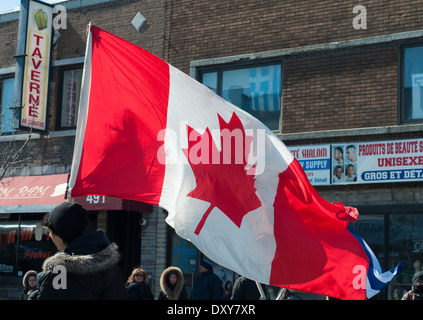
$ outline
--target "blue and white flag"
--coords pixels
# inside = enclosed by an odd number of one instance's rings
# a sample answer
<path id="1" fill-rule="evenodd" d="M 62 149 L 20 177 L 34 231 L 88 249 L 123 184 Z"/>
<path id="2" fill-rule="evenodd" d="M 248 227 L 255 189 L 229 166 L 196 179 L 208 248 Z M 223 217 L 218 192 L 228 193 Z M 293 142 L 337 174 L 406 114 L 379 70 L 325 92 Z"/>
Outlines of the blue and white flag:
<path id="1" fill-rule="evenodd" d="M 280 101 L 281 97 L 280 95 L 281 85 L 279 79 L 281 79 L 281 72 L 280 68 L 275 68 L 272 66 L 262 66 L 264 67 L 251 68 L 249 73 L 250 83 L 251 96 L 252 102 L 251 108 L 256 111 L 280 111 Z"/>
<path id="2" fill-rule="evenodd" d="M 359 236 L 352 228 L 348 227 L 348 229 L 351 233 L 359 242 L 363 248 L 368 257 L 369 261 L 369 265 L 367 275 L 367 283 L 366 287 L 367 299 L 369 299 L 377 294 L 397 275 L 403 270 L 404 264 L 400 263 L 394 268 L 388 271 L 384 271 L 375 255 L 364 239 Z"/>

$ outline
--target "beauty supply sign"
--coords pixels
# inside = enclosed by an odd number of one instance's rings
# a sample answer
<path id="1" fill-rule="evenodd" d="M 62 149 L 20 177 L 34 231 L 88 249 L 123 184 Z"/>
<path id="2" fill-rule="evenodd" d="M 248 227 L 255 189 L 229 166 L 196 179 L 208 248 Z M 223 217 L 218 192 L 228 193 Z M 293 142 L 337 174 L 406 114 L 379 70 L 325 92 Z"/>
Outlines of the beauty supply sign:
<path id="1" fill-rule="evenodd" d="M 423 181 L 423 139 L 410 139 L 406 140 L 401 140 L 366 142 L 343 143 L 341 144 L 289 147 L 289 149 L 295 158 L 299 161 L 310 181 L 314 185 L 325 185 L 383 183 L 400 182 Z"/>
<path id="2" fill-rule="evenodd" d="M 298 160 L 305 172 L 309 180 L 312 185 L 330 185 L 330 159 L 331 145 L 316 145 L 314 146 L 310 146 L 288 147 L 294 157 Z"/>
<path id="3" fill-rule="evenodd" d="M 52 23 L 53 9 L 52 7 L 36 1 L 29 1 L 28 20 L 27 28 L 26 55 L 23 83 L 22 98 L 23 109 L 22 109 L 20 125 L 26 127 L 44 131 L 46 130 L 46 124 L 49 77 L 49 73 L 51 50 Z"/>
<path id="4" fill-rule="evenodd" d="M 388 141 L 358 144 L 358 151 L 357 182 L 361 183 L 384 182 L 396 182 L 419 181 L 423 181 L 423 139 L 413 139 L 409 140 Z"/>

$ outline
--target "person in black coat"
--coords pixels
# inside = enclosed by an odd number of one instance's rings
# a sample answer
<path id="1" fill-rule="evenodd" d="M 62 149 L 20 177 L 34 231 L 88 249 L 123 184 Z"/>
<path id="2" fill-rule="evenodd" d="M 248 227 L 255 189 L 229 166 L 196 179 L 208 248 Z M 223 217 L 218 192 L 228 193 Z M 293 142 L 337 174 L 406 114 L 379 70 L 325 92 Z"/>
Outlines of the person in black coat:
<path id="1" fill-rule="evenodd" d="M 59 252 L 44 261 L 42 271 L 39 275 L 39 287 L 37 300 L 68 300 L 127 299 L 123 276 L 118 264 L 120 257 L 117 246 L 109 241 L 103 230 L 85 234 L 83 232 L 88 223 L 88 213 L 82 206 L 76 203 L 65 202 L 54 208 L 50 214 L 46 215 L 44 224 L 49 227 L 51 237 Z"/>
<path id="2" fill-rule="evenodd" d="M 147 283 L 148 279 L 147 273 L 144 269 L 140 268 L 135 268 L 132 272 L 127 281 L 126 288 L 130 297 L 130 299 L 135 300 L 155 300 L 153 295 L 150 287 Z"/>
<path id="3" fill-rule="evenodd" d="M 167 268 L 162 272 L 160 280 L 160 284 L 161 290 L 159 294 L 158 300 L 187 300 L 187 292 L 184 283 L 184 279 L 182 271 L 177 267 L 172 266 Z"/>
<path id="4" fill-rule="evenodd" d="M 200 264 L 200 274 L 195 281 L 193 287 L 190 297 L 190 300 L 219 300 L 222 298 L 223 290 L 222 282 L 218 276 L 214 274 L 212 264 L 210 261 L 205 259 Z"/>
<path id="5" fill-rule="evenodd" d="M 231 300 L 258 300 L 262 299 L 261 295 L 256 282 L 243 276 L 241 276 L 235 281 L 232 295 Z M 266 296 L 268 295 L 267 290 L 267 288 L 261 284 L 260 284 Z"/>
<path id="6" fill-rule="evenodd" d="M 24 287 L 24 289 L 21 295 L 21 300 L 27 300 L 31 293 L 37 290 L 37 272 L 33 270 L 29 270 L 24 275 L 22 283 Z"/>

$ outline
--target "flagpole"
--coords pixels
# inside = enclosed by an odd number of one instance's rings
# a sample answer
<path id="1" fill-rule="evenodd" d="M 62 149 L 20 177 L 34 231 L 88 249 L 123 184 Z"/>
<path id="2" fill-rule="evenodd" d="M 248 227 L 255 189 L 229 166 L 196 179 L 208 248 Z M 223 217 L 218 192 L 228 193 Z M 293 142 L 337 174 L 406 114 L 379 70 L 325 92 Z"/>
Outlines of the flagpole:
<path id="1" fill-rule="evenodd" d="M 260 293 L 260 300 L 267 300 L 266 294 L 265 293 L 260 283 L 256 281 L 255 282 Z"/>

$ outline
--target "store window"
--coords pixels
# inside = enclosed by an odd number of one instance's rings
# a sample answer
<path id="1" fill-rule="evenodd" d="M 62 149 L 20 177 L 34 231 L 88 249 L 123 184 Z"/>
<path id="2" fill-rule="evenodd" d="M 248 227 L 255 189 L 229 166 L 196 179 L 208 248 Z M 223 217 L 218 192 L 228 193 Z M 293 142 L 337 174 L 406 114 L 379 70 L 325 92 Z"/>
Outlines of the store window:
<path id="1" fill-rule="evenodd" d="M 0 275 L 22 275 L 29 270 L 41 271 L 41 266 L 45 259 L 53 255 L 57 250 L 50 238 L 46 228 L 38 228 L 42 232 L 38 234 L 37 228 L 37 224 L 42 220 L 44 214 L 2 214 L 0 217 Z"/>
<path id="2" fill-rule="evenodd" d="M 61 97 L 61 105 L 59 109 L 60 115 L 59 119 L 60 119 L 59 127 L 63 129 L 70 129 L 76 127 L 78 111 L 79 109 L 79 102 L 81 86 L 82 78 L 82 68 L 77 68 L 75 69 L 64 70 L 62 74 Z"/>
<path id="3" fill-rule="evenodd" d="M 180 268 L 184 276 L 184 283 L 187 291 L 188 297 L 190 296 L 194 282 L 199 273 L 199 267 L 201 260 L 205 259 L 211 260 L 200 251 L 190 242 L 180 237 L 173 231 L 170 231 L 171 245 L 171 250 L 170 261 L 171 265 Z M 233 288 L 235 277 L 235 273 L 227 268 L 221 266 L 214 262 L 213 262 L 213 272 L 220 278 L 222 286 L 222 294 L 224 286 Z"/>
<path id="4" fill-rule="evenodd" d="M 223 67 L 212 69 L 199 70 L 200 80 L 203 84 L 222 97 L 240 108 L 246 111 L 258 119 L 271 129 L 276 130 L 280 129 L 282 67 L 281 63 L 265 64 L 251 66 Z"/>
<path id="5" fill-rule="evenodd" d="M 411 289 L 411 281 L 414 274 L 419 271 L 423 271 L 423 215 L 415 214 L 394 214 L 390 215 L 389 224 L 389 267 L 393 266 L 401 262 L 404 263 L 404 268 L 401 274 L 393 280 L 390 289 L 390 294 L 393 299 L 401 299 L 402 296 Z"/>
<path id="6" fill-rule="evenodd" d="M 411 289 L 411 281 L 414 274 L 418 271 L 423 271 L 423 215 L 419 213 L 415 214 L 399 213 L 381 215 L 361 215 L 357 222 L 349 224 L 366 242 L 372 250 L 379 261 L 384 270 L 389 270 L 396 267 L 399 263 L 403 263 L 404 267 L 401 273 L 395 277 L 389 283 L 383 290 L 372 299 L 377 300 L 400 300 L 405 293 Z"/>
<path id="7" fill-rule="evenodd" d="M 417 121 L 423 121 L 423 45 L 420 46 L 404 47 L 402 53 L 402 74 L 401 79 L 402 83 L 401 87 L 402 93 L 402 105 L 401 120 L 402 122 Z"/>
<path id="8" fill-rule="evenodd" d="M 360 215 L 360 218 L 355 222 L 348 225 L 361 236 L 369 246 L 375 255 L 379 262 L 382 267 L 386 270 L 386 247 L 385 242 L 386 238 L 385 229 L 385 216 L 381 215 Z M 386 299 L 387 294 L 385 289 L 378 294 L 372 299 L 377 300 L 382 300 Z"/>
<path id="9" fill-rule="evenodd" d="M 0 134 L 7 134 L 17 131 L 12 128 L 13 113 L 11 108 L 13 105 L 14 79 L 13 76 L 9 78 L 0 79 L 0 94 L 1 112 L 0 116 L 1 122 Z"/>

